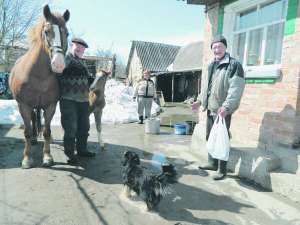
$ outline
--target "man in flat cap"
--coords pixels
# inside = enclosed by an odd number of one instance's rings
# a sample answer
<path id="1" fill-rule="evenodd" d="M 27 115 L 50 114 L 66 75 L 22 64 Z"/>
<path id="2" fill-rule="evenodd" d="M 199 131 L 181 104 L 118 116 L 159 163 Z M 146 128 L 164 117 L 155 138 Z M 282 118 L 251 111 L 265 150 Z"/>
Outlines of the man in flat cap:
<path id="1" fill-rule="evenodd" d="M 75 154 L 75 146 L 77 151 L 77 156 L 86 157 L 94 157 L 95 153 L 87 151 L 87 141 L 90 127 L 88 106 L 89 104 L 88 100 L 89 92 L 89 72 L 82 59 L 85 49 L 89 47 L 84 40 L 80 38 L 73 38 L 70 50 L 65 59 L 65 68 L 60 79 L 60 88 L 61 96 L 60 101 L 61 119 L 61 123 L 64 130 L 64 150 L 70 164 L 75 164 L 79 161 Z"/>
<path id="2" fill-rule="evenodd" d="M 225 37 L 221 35 L 217 35 L 210 44 L 214 55 L 214 59 L 208 67 L 208 73 L 203 78 L 201 92 L 198 97 L 196 102 L 192 103 L 192 107 L 195 111 L 201 105 L 203 111 L 207 110 L 206 139 L 207 141 L 211 130 L 217 115 L 218 115 L 224 118 L 229 135 L 229 131 L 232 114 L 238 109 L 245 85 L 244 72 L 241 64 L 226 52 L 227 44 Z M 226 178 L 227 168 L 227 161 L 215 159 L 208 153 L 208 164 L 200 167 L 200 169 L 217 171 L 213 178 L 215 180 L 220 180 Z"/>

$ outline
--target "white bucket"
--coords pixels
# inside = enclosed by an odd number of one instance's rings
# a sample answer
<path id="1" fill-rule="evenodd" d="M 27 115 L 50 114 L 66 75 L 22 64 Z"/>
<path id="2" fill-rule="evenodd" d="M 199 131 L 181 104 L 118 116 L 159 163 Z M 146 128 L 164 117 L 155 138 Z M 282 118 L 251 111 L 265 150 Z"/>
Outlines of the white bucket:
<path id="1" fill-rule="evenodd" d="M 145 133 L 153 134 L 157 134 L 160 133 L 160 119 L 158 118 L 150 118 L 145 121 Z"/>

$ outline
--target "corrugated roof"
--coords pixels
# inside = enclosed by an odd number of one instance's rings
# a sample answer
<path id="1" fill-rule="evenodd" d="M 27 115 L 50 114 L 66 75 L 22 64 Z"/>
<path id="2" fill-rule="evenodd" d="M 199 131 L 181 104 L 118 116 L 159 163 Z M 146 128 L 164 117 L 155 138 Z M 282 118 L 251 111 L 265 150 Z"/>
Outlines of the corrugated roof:
<path id="1" fill-rule="evenodd" d="M 138 41 L 132 41 L 132 44 L 128 60 L 126 72 L 128 74 L 130 63 L 133 56 L 134 51 L 136 48 L 137 54 L 138 56 L 141 61 L 143 69 L 146 69 L 152 71 L 166 71 L 168 66 L 173 62 L 181 46 L 177 46 L 159 43 L 150 42 Z"/>
<path id="2" fill-rule="evenodd" d="M 219 2 L 219 0 L 187 0 L 187 4 L 203 5 L 209 5 L 213 4 L 217 2 Z"/>
<path id="3" fill-rule="evenodd" d="M 173 71 L 184 71 L 201 70 L 202 68 L 203 48 L 203 42 L 199 41 L 200 42 L 195 42 L 187 45 L 181 48 L 178 53 L 173 63 Z"/>

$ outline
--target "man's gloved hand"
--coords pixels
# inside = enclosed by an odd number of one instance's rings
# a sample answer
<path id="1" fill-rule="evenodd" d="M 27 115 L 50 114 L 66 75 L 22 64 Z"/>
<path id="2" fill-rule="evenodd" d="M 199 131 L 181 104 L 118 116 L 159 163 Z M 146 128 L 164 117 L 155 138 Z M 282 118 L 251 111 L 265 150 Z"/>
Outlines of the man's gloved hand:
<path id="1" fill-rule="evenodd" d="M 134 101 L 136 101 L 136 97 L 134 95 L 133 100 Z"/>

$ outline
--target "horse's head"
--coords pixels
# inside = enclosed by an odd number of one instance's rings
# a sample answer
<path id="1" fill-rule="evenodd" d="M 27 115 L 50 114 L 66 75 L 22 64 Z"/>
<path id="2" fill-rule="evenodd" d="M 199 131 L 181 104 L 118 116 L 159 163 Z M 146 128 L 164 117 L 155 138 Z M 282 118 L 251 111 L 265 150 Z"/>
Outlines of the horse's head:
<path id="1" fill-rule="evenodd" d="M 96 73 L 96 76 L 93 82 L 90 87 L 90 91 L 94 92 L 101 91 L 101 90 L 104 91 L 105 86 L 108 75 L 109 77 L 110 72 L 109 72 L 102 70 L 101 71 Z"/>
<path id="2" fill-rule="evenodd" d="M 66 27 L 66 22 L 69 20 L 70 14 L 68 10 L 65 11 L 63 15 L 55 13 L 56 14 L 51 13 L 50 9 L 48 5 L 46 5 L 43 10 L 43 14 L 46 21 L 43 26 L 42 32 L 42 36 L 45 46 L 49 53 L 49 56 L 51 60 L 51 67 L 52 71 L 58 73 L 62 73 L 65 66 L 64 57 L 68 47 L 68 43 L 67 39 L 68 35 L 68 31 Z"/>

